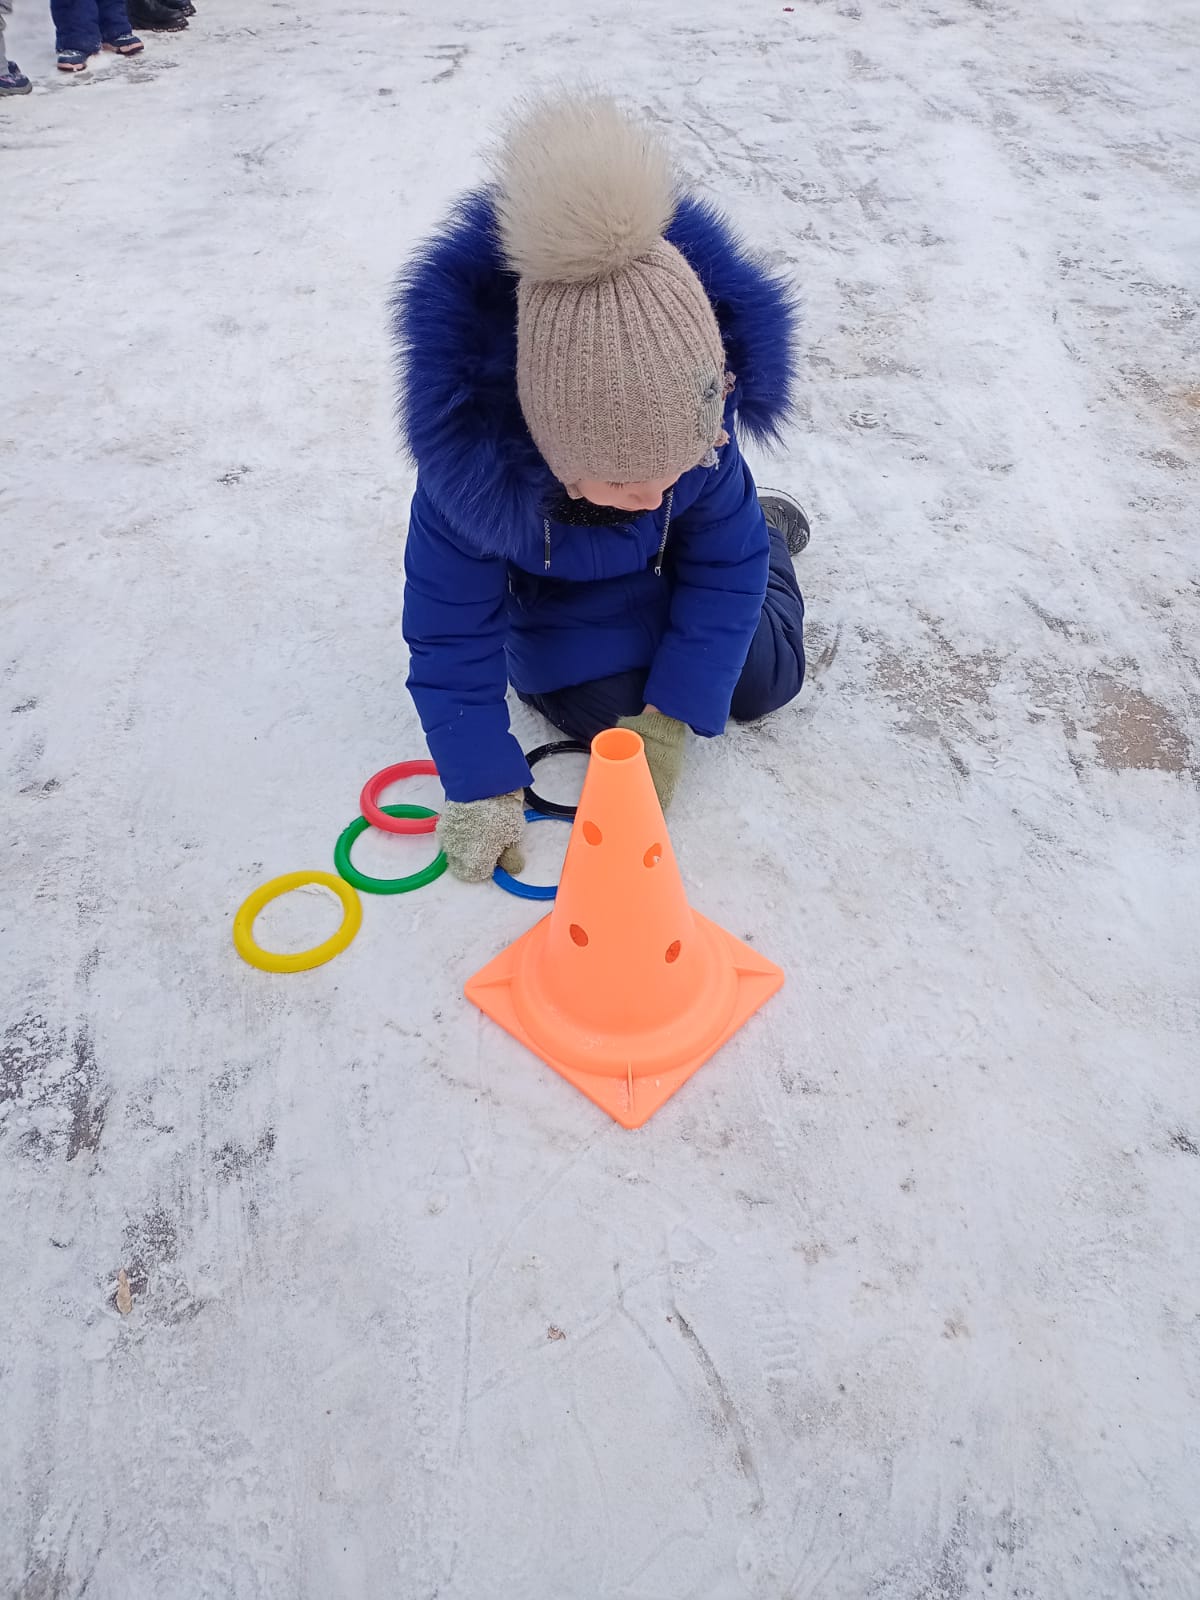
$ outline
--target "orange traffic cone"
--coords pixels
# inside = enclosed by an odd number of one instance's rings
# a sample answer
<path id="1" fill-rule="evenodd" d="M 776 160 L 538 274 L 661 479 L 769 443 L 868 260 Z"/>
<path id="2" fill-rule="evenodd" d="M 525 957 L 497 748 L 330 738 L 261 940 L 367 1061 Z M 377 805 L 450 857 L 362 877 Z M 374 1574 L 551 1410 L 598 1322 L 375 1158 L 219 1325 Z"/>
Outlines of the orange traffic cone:
<path id="1" fill-rule="evenodd" d="M 550 914 L 472 978 L 465 987 L 468 998 L 626 1128 L 640 1127 L 784 983 L 781 970 L 688 905 L 639 735 L 616 728 L 596 737 L 554 907 Z"/>

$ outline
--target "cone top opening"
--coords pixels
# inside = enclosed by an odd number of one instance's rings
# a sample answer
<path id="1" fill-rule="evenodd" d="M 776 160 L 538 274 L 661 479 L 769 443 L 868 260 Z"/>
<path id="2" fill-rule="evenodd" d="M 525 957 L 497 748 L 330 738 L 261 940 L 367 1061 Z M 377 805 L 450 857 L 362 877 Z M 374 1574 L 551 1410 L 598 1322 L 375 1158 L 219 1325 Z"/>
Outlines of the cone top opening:
<path id="1" fill-rule="evenodd" d="M 643 750 L 643 741 L 637 733 L 629 729 L 615 728 L 599 733 L 592 742 L 592 757 L 611 762 L 621 762 L 635 759 Z"/>

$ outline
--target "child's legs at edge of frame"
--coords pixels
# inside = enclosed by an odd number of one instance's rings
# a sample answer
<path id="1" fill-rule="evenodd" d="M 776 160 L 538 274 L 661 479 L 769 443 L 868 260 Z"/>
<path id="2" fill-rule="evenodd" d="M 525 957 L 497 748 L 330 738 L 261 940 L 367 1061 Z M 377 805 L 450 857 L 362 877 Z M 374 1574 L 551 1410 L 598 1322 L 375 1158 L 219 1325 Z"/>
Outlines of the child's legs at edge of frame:
<path id="1" fill-rule="evenodd" d="M 97 9 L 100 35 L 103 40 L 110 41 L 132 31 L 127 9 L 126 0 L 97 0 Z"/>
<path id="2" fill-rule="evenodd" d="M 61 50 L 79 50 L 93 52 L 99 48 L 100 42 L 99 19 L 96 0 L 50 0 L 50 8 L 56 31 L 56 49 Z"/>

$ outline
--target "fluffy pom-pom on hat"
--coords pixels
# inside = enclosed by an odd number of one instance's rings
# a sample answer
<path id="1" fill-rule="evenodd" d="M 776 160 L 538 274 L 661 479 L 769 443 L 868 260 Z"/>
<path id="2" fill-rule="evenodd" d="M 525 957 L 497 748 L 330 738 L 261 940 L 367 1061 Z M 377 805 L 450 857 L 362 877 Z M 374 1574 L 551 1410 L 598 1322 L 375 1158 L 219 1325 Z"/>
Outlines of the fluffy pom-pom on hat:
<path id="1" fill-rule="evenodd" d="M 715 314 L 697 275 L 679 251 L 663 237 L 676 208 L 671 158 L 655 131 L 629 115 L 609 96 L 591 92 L 555 98 L 527 110 L 510 130 L 497 155 L 496 215 L 499 238 L 508 265 L 518 278 L 517 393 L 534 443 L 561 482 L 571 487 L 586 478 L 617 485 L 676 477 L 699 463 L 719 435 L 724 387 L 724 353 Z"/>
<path id="2" fill-rule="evenodd" d="M 659 244 L 675 210 L 675 185 L 668 151 L 652 129 L 629 118 L 612 97 L 594 91 L 533 105 L 511 126 L 495 158 L 498 181 L 497 218 L 502 247 L 512 270 L 528 282 L 583 282 L 617 273 Z"/>

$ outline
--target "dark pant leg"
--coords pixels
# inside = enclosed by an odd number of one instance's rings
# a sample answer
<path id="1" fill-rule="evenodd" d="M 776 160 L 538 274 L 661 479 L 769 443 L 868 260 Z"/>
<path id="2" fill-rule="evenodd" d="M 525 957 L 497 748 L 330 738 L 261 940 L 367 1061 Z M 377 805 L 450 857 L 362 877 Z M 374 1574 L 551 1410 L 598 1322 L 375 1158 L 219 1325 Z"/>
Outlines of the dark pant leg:
<path id="1" fill-rule="evenodd" d="M 127 9 L 126 0 L 98 0 L 98 11 L 100 32 L 103 40 L 112 41 L 132 31 Z"/>
<path id="2" fill-rule="evenodd" d="M 613 726 L 621 717 L 638 715 L 643 711 L 647 671 L 643 668 L 540 695 L 520 695 L 521 699 L 538 711 L 557 728 L 571 738 L 589 744 L 596 734 Z"/>
<path id="3" fill-rule="evenodd" d="M 731 703 L 731 717 L 738 722 L 754 721 L 786 705 L 800 693 L 806 671 L 803 638 L 804 605 L 791 558 L 782 535 L 770 528 L 771 546 L 768 584 L 762 613 Z"/>
<path id="4" fill-rule="evenodd" d="M 95 52 L 101 44 L 97 0 L 51 0 L 51 12 L 56 30 L 56 48 L 60 50 L 71 49 Z"/>

